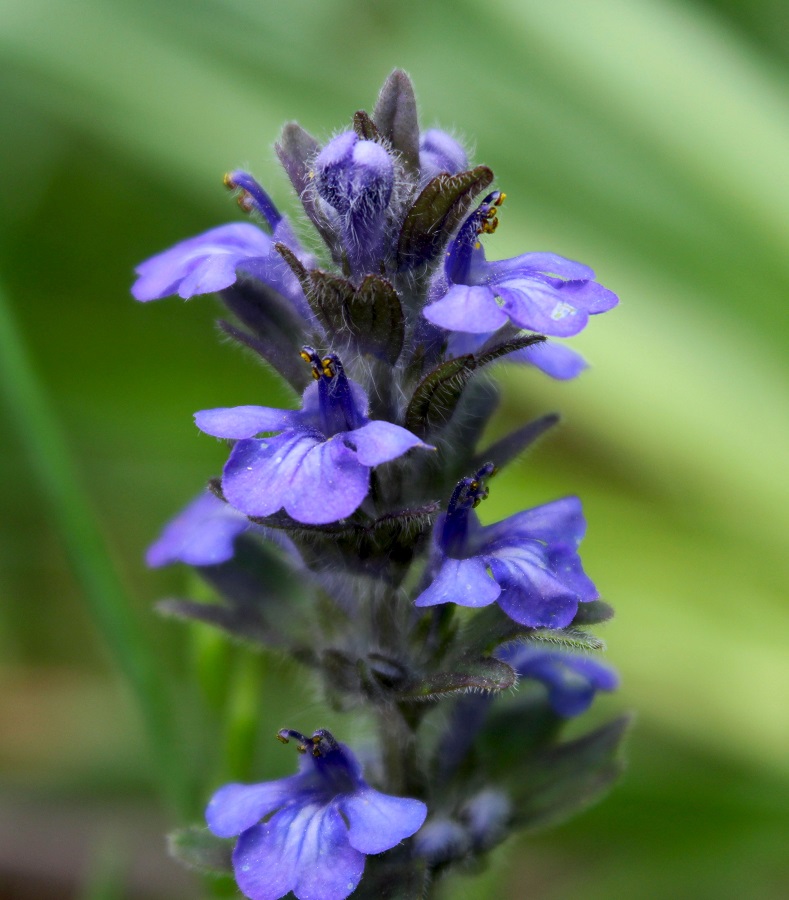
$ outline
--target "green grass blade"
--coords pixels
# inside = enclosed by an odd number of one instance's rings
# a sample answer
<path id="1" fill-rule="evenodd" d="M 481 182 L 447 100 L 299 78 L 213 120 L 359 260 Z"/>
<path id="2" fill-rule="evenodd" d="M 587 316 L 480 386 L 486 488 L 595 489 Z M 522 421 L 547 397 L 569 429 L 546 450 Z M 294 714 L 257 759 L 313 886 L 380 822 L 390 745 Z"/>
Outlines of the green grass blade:
<path id="1" fill-rule="evenodd" d="M 185 770 L 179 755 L 168 693 L 151 648 L 135 614 L 129 595 L 115 567 L 88 498 L 82 489 L 63 437 L 19 334 L 5 292 L 0 287 L 0 380 L 12 421 L 16 427 L 53 521 L 63 540 L 92 617 L 113 658 L 132 688 L 144 719 L 161 782 L 162 792 L 173 808 L 183 815 L 188 811 L 188 786 Z"/>

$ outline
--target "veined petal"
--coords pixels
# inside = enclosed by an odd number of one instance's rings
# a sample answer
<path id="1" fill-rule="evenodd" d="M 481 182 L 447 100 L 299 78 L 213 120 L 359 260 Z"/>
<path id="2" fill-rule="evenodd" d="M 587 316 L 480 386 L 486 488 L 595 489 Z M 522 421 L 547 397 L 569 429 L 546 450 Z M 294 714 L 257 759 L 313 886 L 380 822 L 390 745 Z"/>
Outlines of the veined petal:
<path id="1" fill-rule="evenodd" d="M 274 781 L 249 785 L 236 783 L 223 786 L 212 797 L 206 809 L 206 819 L 209 829 L 217 836 L 226 838 L 235 836 L 257 824 L 262 819 L 291 801 L 298 792 L 302 778 L 299 774 Z"/>
<path id="2" fill-rule="evenodd" d="M 352 444 L 355 448 L 357 460 L 363 465 L 372 467 L 397 458 L 416 446 L 431 450 L 435 448 L 422 442 L 419 438 L 403 427 L 381 420 L 369 421 L 362 427 L 346 433 L 343 438 L 346 444 Z"/>
<path id="3" fill-rule="evenodd" d="M 251 516 L 265 516 L 273 514 L 282 508 L 291 491 L 291 484 L 298 472 L 304 458 L 311 449 L 322 442 L 322 436 L 311 430 L 295 429 L 265 440 L 248 439 L 239 441 L 233 448 L 223 471 L 222 487 L 225 497 L 232 506 Z"/>
<path id="4" fill-rule="evenodd" d="M 528 627 L 557 629 L 567 627 L 576 615 L 579 600 L 569 593 L 557 595 L 545 596 L 533 591 L 525 591 L 517 587 L 509 587 L 500 594 L 498 603 L 503 612 L 515 621 Z"/>
<path id="5" fill-rule="evenodd" d="M 548 564 L 550 569 L 564 586 L 576 594 L 580 602 L 588 602 L 599 598 L 599 593 L 591 579 L 587 576 L 582 567 L 581 559 L 573 546 L 565 545 L 556 545 L 549 547 L 548 558 Z"/>
<path id="6" fill-rule="evenodd" d="M 594 271 L 588 266 L 553 253 L 545 252 L 533 252 L 520 255 L 516 257 L 504 260 L 487 262 L 485 268 L 488 278 L 495 281 L 503 280 L 539 272 L 544 274 L 557 276 L 563 279 L 578 280 L 594 280 Z"/>
<path id="7" fill-rule="evenodd" d="M 570 624 L 577 610 L 579 599 L 575 592 L 564 584 L 548 567 L 548 563 L 541 555 L 539 545 L 532 548 L 522 545 L 515 547 L 505 547 L 486 557 L 495 578 L 502 588 L 498 602 L 503 611 L 517 622 L 532 627 L 562 628 Z"/>
<path id="8" fill-rule="evenodd" d="M 344 900 L 357 886 L 364 870 L 365 855 L 349 846 L 345 824 L 333 805 L 309 804 L 286 808 L 275 814 L 269 821 L 246 830 L 240 837 L 233 854 L 233 860 L 236 880 L 243 893 L 252 900 L 278 900 L 292 890 L 298 900 Z"/>
<path id="9" fill-rule="evenodd" d="M 147 551 L 146 562 L 151 567 L 158 567 L 178 562 L 196 566 L 210 566 L 229 560 L 234 555 L 234 539 L 252 526 L 245 516 L 209 492 L 203 492 L 175 518 L 167 524 L 159 538 Z"/>
<path id="10" fill-rule="evenodd" d="M 339 802 L 339 806 L 349 823 L 348 839 L 351 846 L 365 854 L 376 854 L 384 852 L 415 833 L 423 825 L 427 812 L 427 806 L 420 801 L 383 794 L 371 788 L 367 788 L 342 797 Z"/>
<path id="11" fill-rule="evenodd" d="M 360 464 L 355 453 L 343 444 L 344 433 L 326 441 L 312 445 L 299 461 L 298 467 L 294 469 L 284 499 L 285 510 L 296 520 L 308 524 L 324 524 L 337 521 L 350 515 L 361 505 L 369 490 L 369 467 Z"/>
<path id="12" fill-rule="evenodd" d="M 429 322 L 449 330 L 476 333 L 487 333 L 496 331 L 508 322 L 508 315 L 496 302 L 494 291 L 489 287 L 482 285 L 472 286 L 461 284 L 453 284 L 441 299 L 425 307 L 423 314 Z"/>
<path id="13" fill-rule="evenodd" d="M 227 287 L 236 281 L 235 269 L 240 260 L 268 255 L 272 245 L 271 239 L 257 227 L 248 223 L 233 223 L 212 229 L 199 236 L 186 240 L 140 264 L 136 271 L 139 277 L 132 288 L 133 297 L 142 301 L 158 299 L 177 293 L 185 299 L 199 293 L 209 293 Z"/>
<path id="14" fill-rule="evenodd" d="M 535 366 L 551 377 L 558 380 L 568 380 L 577 377 L 588 365 L 582 356 L 570 348 L 554 341 L 547 340 L 507 355 L 506 360 Z"/>
<path id="15" fill-rule="evenodd" d="M 574 496 L 569 496 L 516 514 L 482 529 L 481 537 L 484 547 L 492 549 L 500 544 L 513 544 L 523 540 L 535 540 L 548 544 L 559 543 L 577 546 L 585 534 L 586 524 L 580 499 Z"/>
<path id="16" fill-rule="evenodd" d="M 421 607 L 430 606 L 450 602 L 460 605 L 477 608 L 487 606 L 496 601 L 502 591 L 499 585 L 488 573 L 485 562 L 480 558 L 457 559 L 446 557 L 431 585 L 416 598 L 415 605 Z"/>
<path id="17" fill-rule="evenodd" d="M 230 408 L 216 408 L 197 412 L 194 417 L 197 427 L 205 433 L 217 437 L 237 440 L 251 438 L 260 433 L 282 431 L 296 426 L 301 416 L 301 411 L 280 409 L 248 405 Z"/>
<path id="18" fill-rule="evenodd" d="M 579 333 L 588 323 L 588 313 L 578 302 L 577 291 L 574 287 L 578 282 L 553 282 L 536 277 L 515 279 L 499 283 L 494 288 L 503 301 L 503 309 L 514 323 L 524 328 L 552 336 L 567 337 Z"/>

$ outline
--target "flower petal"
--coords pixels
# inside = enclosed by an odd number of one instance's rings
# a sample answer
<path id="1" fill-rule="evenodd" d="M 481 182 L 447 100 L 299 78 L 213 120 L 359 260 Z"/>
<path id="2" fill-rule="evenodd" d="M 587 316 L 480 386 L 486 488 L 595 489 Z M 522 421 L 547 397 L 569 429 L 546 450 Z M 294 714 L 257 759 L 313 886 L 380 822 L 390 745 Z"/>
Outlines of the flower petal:
<path id="1" fill-rule="evenodd" d="M 381 420 L 371 421 L 359 428 L 345 434 L 344 442 L 354 446 L 358 461 L 365 466 L 375 466 L 397 458 L 412 448 L 417 447 L 433 449 L 430 445 L 424 444 L 419 438 L 403 427 Z"/>
<path id="2" fill-rule="evenodd" d="M 294 470 L 284 500 L 285 509 L 295 520 L 309 524 L 324 524 L 337 521 L 350 515 L 361 505 L 369 490 L 369 467 L 361 464 L 352 450 L 345 446 L 342 439 L 347 433 L 341 433 L 326 441 L 314 444 L 303 456 Z"/>
<path id="3" fill-rule="evenodd" d="M 185 299 L 196 294 L 217 291 L 236 281 L 235 267 L 241 260 L 265 256 L 271 252 L 272 240 L 257 227 L 248 223 L 233 223 L 215 228 L 193 238 L 186 240 L 140 264 L 136 270 L 139 277 L 131 289 L 136 300 L 147 301 L 161 298 L 177 293 Z"/>
<path id="4" fill-rule="evenodd" d="M 481 538 L 486 549 L 491 551 L 500 545 L 516 544 L 523 540 L 534 540 L 549 544 L 558 543 L 577 546 L 585 534 L 586 524 L 580 499 L 574 496 L 569 496 L 516 514 L 482 529 Z"/>
<path id="5" fill-rule="evenodd" d="M 416 598 L 415 605 L 421 607 L 430 606 L 448 602 L 475 608 L 487 606 L 496 601 L 501 591 L 499 584 L 488 574 L 485 562 L 481 558 L 456 559 L 448 557 L 444 561 L 431 585 Z"/>
<path id="6" fill-rule="evenodd" d="M 488 277 L 495 281 L 530 275 L 534 273 L 541 273 L 571 280 L 594 280 L 594 272 L 590 267 L 556 254 L 548 252 L 530 252 L 510 259 L 488 262 L 485 267 Z"/>
<path id="7" fill-rule="evenodd" d="M 357 886 L 363 873 L 365 858 L 363 854 L 349 845 L 345 825 L 333 805 L 309 804 L 291 806 L 275 814 L 269 821 L 246 830 L 240 837 L 233 854 L 233 860 L 236 880 L 241 891 L 252 900 L 277 900 L 292 891 L 298 900 L 344 900 Z"/>
<path id="8" fill-rule="evenodd" d="M 534 278 L 521 278 L 499 283 L 494 288 L 503 301 L 503 309 L 515 324 L 527 329 L 553 336 L 565 337 L 574 335 L 583 330 L 588 321 L 588 313 L 579 302 L 577 285 L 582 283 L 553 281 L 534 276 Z"/>
<path id="9" fill-rule="evenodd" d="M 508 315 L 496 302 L 494 291 L 486 286 L 470 286 L 462 284 L 451 285 L 445 296 L 424 308 L 423 314 L 428 321 L 445 329 L 464 332 L 479 333 L 494 332 L 508 322 Z"/>
<path id="10" fill-rule="evenodd" d="M 557 714 L 566 717 L 576 716 L 586 711 L 591 704 L 597 690 L 611 691 L 617 687 L 619 679 L 614 670 L 592 658 L 562 651 L 538 649 L 525 643 L 503 648 L 495 654 L 517 670 L 521 678 L 532 678 L 542 681 L 548 689 L 549 702 Z"/>
<path id="11" fill-rule="evenodd" d="M 228 561 L 234 554 L 234 541 L 237 536 L 252 527 L 246 516 L 224 503 L 209 492 L 204 492 L 187 506 L 179 515 L 166 525 L 160 537 L 147 551 L 146 562 L 151 567 L 158 567 L 178 562 L 196 566 L 209 566 Z"/>
<path id="12" fill-rule="evenodd" d="M 225 497 L 232 506 L 251 516 L 265 516 L 273 514 L 283 507 L 291 491 L 291 483 L 298 473 L 304 458 L 312 448 L 322 442 L 322 436 L 312 430 L 299 429 L 286 431 L 277 436 L 263 440 L 248 439 L 239 441 L 233 448 L 223 471 L 222 486 Z"/>
<path id="13" fill-rule="evenodd" d="M 498 602 L 503 611 L 517 622 L 532 627 L 562 628 L 570 624 L 577 610 L 579 599 L 575 592 L 564 584 L 550 569 L 542 547 L 535 543 L 533 547 L 523 544 L 502 548 L 486 557 L 495 578 L 502 588 Z"/>
<path id="14" fill-rule="evenodd" d="M 550 340 L 514 352 L 506 356 L 506 360 L 535 366 L 551 377 L 558 380 L 568 380 L 577 377 L 588 365 L 582 356 L 575 351 L 564 345 Z"/>
<path id="15" fill-rule="evenodd" d="M 580 602 L 588 602 L 599 598 L 599 593 L 594 584 L 584 571 L 580 558 L 574 547 L 566 545 L 556 545 L 549 548 L 548 559 L 549 568 L 560 582 L 577 596 Z"/>
<path id="16" fill-rule="evenodd" d="M 229 408 L 216 408 L 197 412 L 194 417 L 197 427 L 203 432 L 216 437 L 239 440 L 253 437 L 259 433 L 281 431 L 294 427 L 301 419 L 301 410 L 285 410 L 251 405 Z"/>
<path id="17" fill-rule="evenodd" d="M 415 799 L 395 797 L 381 793 L 371 788 L 367 788 L 345 796 L 339 803 L 340 808 L 349 822 L 349 830 L 348 839 L 351 846 L 365 854 L 376 854 L 384 852 L 415 833 L 422 825 L 428 812 L 425 804 Z"/>
<path id="18" fill-rule="evenodd" d="M 235 836 L 257 824 L 262 819 L 292 800 L 299 789 L 303 776 L 297 775 L 274 781 L 250 785 L 234 783 L 223 786 L 212 797 L 206 809 L 206 818 L 209 829 L 218 837 L 230 837 Z"/>

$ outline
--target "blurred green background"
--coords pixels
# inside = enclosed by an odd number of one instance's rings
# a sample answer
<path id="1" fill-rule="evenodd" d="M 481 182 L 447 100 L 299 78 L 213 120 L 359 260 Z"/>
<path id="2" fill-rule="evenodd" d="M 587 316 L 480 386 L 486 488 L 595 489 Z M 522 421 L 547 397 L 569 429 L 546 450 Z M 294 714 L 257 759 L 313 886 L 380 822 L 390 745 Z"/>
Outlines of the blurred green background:
<path id="1" fill-rule="evenodd" d="M 154 599 L 190 589 L 185 571 L 147 572 L 141 554 L 160 527 L 222 464 L 224 449 L 194 429 L 191 412 L 210 406 L 289 401 L 265 371 L 216 338 L 212 298 L 136 305 L 128 294 L 134 264 L 173 243 L 240 215 L 220 183 L 224 170 L 248 165 L 287 211 L 298 212 L 271 148 L 283 122 L 294 118 L 322 139 L 346 124 L 355 109 L 371 107 L 381 81 L 397 65 L 413 75 L 425 126 L 441 125 L 473 144 L 475 161 L 491 165 L 508 197 L 489 257 L 548 249 L 592 264 L 623 302 L 573 342 L 594 365 L 577 383 L 555 384 L 535 372 L 506 369 L 507 399 L 493 427 L 548 410 L 562 411 L 563 426 L 497 482 L 483 514 L 489 520 L 567 493 L 581 494 L 590 524 L 585 565 L 619 615 L 602 632 L 624 681 L 618 697 L 600 699 L 592 719 L 636 709 L 627 774 L 609 798 L 567 825 L 503 847 L 486 873 L 446 891 L 457 898 L 780 898 L 789 884 L 789 684 L 787 579 L 789 254 L 789 6 L 781 0 L 490 0 L 288 0 L 0 0 L 0 282 L 123 583 L 109 572 L 87 587 L 62 517 L 80 517 L 80 495 L 61 497 L 52 485 L 64 450 L 39 415 L 28 383 L 6 375 L 1 429 L 0 602 L 0 898 L 183 898 L 199 896 L 201 886 L 167 859 L 161 836 L 177 819 L 159 800 L 145 720 L 105 638 L 136 633 L 139 653 L 164 673 L 137 681 L 153 695 L 167 682 L 158 725 L 174 734 L 176 764 L 194 821 L 207 794 L 227 773 L 269 779 L 293 766 L 268 735 L 284 723 L 307 730 L 327 723 L 302 673 L 154 616 Z M 112 606 L 123 593 L 131 599 L 138 634 Z"/>

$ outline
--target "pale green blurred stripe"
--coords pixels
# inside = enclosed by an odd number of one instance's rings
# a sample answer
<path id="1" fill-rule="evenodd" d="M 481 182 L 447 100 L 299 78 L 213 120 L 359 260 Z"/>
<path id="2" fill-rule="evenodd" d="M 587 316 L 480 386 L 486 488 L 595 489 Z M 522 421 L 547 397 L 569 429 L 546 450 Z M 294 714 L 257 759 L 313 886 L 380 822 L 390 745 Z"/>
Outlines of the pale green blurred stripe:
<path id="1" fill-rule="evenodd" d="M 11 420 L 24 447 L 30 467 L 54 524 L 66 548 L 92 618 L 113 659 L 127 680 L 137 700 L 148 734 L 162 794 L 182 816 L 190 810 L 187 776 L 180 753 L 168 686 L 158 666 L 152 649 L 134 611 L 129 593 L 117 569 L 88 497 L 82 489 L 67 446 L 15 323 L 5 292 L 0 285 L 0 380 Z"/>
<path id="2" fill-rule="evenodd" d="M 551 70 L 598 108 L 602 117 L 622 120 L 629 130 L 641 133 L 678 170 L 731 208 L 747 227 L 781 253 L 776 262 L 787 266 L 786 250 L 789 233 L 789 181 L 786 177 L 786 162 L 789 157 L 789 112 L 785 74 L 764 64 L 716 20 L 690 4 L 667 3 L 654 0 L 608 0 L 602 3 L 580 3 L 575 0 L 501 0 L 486 7 L 491 16 L 498 16 L 502 27 L 521 29 L 530 53 L 548 59 Z"/>

